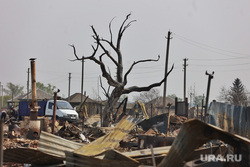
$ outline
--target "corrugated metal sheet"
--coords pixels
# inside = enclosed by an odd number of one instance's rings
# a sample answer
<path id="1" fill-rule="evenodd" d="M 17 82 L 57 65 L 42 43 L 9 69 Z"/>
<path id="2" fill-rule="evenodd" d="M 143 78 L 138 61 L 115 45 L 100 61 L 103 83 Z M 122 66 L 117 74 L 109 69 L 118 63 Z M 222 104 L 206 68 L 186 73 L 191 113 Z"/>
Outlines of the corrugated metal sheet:
<path id="1" fill-rule="evenodd" d="M 250 140 L 241 136 L 232 134 L 225 131 L 215 126 L 202 122 L 198 120 L 189 120 L 183 124 L 179 133 L 171 147 L 171 148 L 167 155 L 157 167 L 164 167 L 166 166 L 171 167 L 184 166 L 185 162 L 189 161 L 195 149 L 199 147 L 203 144 L 214 139 L 222 140 L 224 142 L 235 148 L 235 154 L 242 154 L 242 159 L 240 163 L 241 166 L 250 166 Z"/>
<path id="2" fill-rule="evenodd" d="M 40 151 L 50 155 L 64 159 L 65 159 L 65 155 L 64 151 L 68 151 L 72 152 L 77 149 L 83 146 L 83 144 L 82 143 L 78 143 L 64 139 L 58 136 L 42 131 L 40 137 L 40 141 L 39 141 L 37 149 Z"/>
<path id="3" fill-rule="evenodd" d="M 42 165 L 46 165 L 59 164 L 63 163 L 62 159 L 49 155 L 46 154 L 41 152 L 36 149 L 28 148 L 13 148 L 15 149 L 10 149 L 4 150 L 4 162 L 9 162 L 22 163 Z"/>
<path id="4" fill-rule="evenodd" d="M 95 167 L 99 166 L 104 167 L 138 167 L 139 165 L 139 164 L 133 161 L 122 161 L 114 160 L 100 159 L 89 156 L 86 156 L 70 152 L 66 152 L 66 166 L 69 167 L 83 167 L 81 166 L 88 167 Z"/>
<path id="5" fill-rule="evenodd" d="M 221 128 L 231 133 L 233 133 L 246 137 L 250 138 L 250 128 L 247 127 L 250 127 L 250 107 L 236 106 L 229 104 L 222 103 L 216 102 L 212 102 L 209 109 L 208 113 L 209 113 L 209 123 L 216 126 Z"/>
<path id="6" fill-rule="evenodd" d="M 121 153 L 122 155 L 134 158 L 146 156 L 148 156 L 152 155 L 151 149 L 143 149 L 139 150 L 128 152 Z M 172 146 L 165 146 L 163 147 L 158 147 L 154 148 L 154 155 L 165 154 L 167 154 L 169 151 L 171 147 Z"/>
<path id="7" fill-rule="evenodd" d="M 110 150 L 105 151 L 103 159 L 110 160 L 126 161 L 128 162 L 131 161 L 133 163 L 139 163 L 139 162 L 132 158 L 128 156 L 126 156 L 119 152 L 115 150 L 112 149 Z"/>
<path id="8" fill-rule="evenodd" d="M 120 145 L 119 144 L 119 143 L 130 131 L 141 119 L 132 117 L 130 116 L 124 116 L 119 122 L 111 133 L 107 135 L 101 137 L 91 143 L 88 144 L 74 151 L 74 153 L 75 153 L 88 156 L 94 156 L 102 153 L 107 150 L 115 148 Z"/>

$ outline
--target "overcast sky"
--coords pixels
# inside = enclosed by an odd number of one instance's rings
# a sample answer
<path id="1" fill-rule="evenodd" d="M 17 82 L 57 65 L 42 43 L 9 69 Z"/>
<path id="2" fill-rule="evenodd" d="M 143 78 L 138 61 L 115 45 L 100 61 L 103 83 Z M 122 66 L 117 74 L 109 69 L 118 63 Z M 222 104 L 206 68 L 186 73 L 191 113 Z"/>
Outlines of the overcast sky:
<path id="1" fill-rule="evenodd" d="M 141 59 L 156 58 L 161 55 L 160 61 L 140 64 L 136 66 L 129 77 L 128 85 L 145 86 L 153 82 L 158 82 L 163 78 L 166 52 L 166 37 L 169 30 L 173 33 L 170 43 L 169 68 L 174 63 L 175 67 L 168 79 L 167 94 L 175 94 L 183 99 L 183 59 L 187 57 L 187 95 L 191 87 L 195 89 L 197 95 L 206 94 L 208 76 L 204 75 L 206 70 L 210 73 L 215 72 L 211 85 L 210 100 L 217 99 L 222 86 L 230 87 L 235 78 L 240 78 L 249 91 L 250 89 L 250 1 L 246 0 L 177 0 L 173 1 L 165 0 L 150 1 L 146 0 L 128 0 L 124 1 L 112 0 L 99 1 L 95 0 L 21 0 L 0 0 L 0 81 L 5 87 L 7 82 L 11 82 L 26 87 L 27 81 L 27 71 L 30 66 L 30 58 L 36 58 L 36 79 L 40 82 L 54 85 L 62 91 L 58 94 L 66 98 L 68 94 L 68 75 L 72 72 L 71 87 L 71 94 L 81 91 L 81 62 L 70 62 L 74 57 L 72 49 L 68 44 L 75 44 L 79 56 L 89 56 L 92 52 L 91 45 L 93 44 L 92 33 L 90 25 L 94 26 L 101 37 L 109 38 L 108 24 L 115 17 L 112 24 L 112 28 L 115 33 L 128 13 L 132 13 L 131 20 L 137 20 L 125 32 L 121 48 L 124 58 L 124 66 L 126 71 L 133 62 Z M 85 66 L 84 91 L 93 98 L 98 91 L 98 77 L 101 71 L 95 63 L 87 60 Z M 106 63 L 110 67 L 113 77 L 115 74 L 111 61 Z M 99 93 L 101 96 L 103 90 L 99 89 Z M 102 79 L 106 88 L 106 80 Z M 163 90 L 163 85 L 158 89 Z"/>

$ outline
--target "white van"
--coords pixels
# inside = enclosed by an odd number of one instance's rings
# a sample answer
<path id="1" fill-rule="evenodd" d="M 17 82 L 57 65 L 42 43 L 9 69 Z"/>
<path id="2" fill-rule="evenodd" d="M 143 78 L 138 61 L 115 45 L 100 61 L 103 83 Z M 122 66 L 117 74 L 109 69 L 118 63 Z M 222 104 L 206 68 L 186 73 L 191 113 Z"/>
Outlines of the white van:
<path id="1" fill-rule="evenodd" d="M 79 118 L 78 114 L 68 102 L 63 100 L 57 100 L 56 103 L 57 108 L 56 111 L 56 117 L 60 119 L 66 120 L 71 122 L 73 121 L 77 121 Z M 54 100 L 48 100 L 45 111 L 45 116 L 49 116 L 49 117 L 53 116 Z"/>

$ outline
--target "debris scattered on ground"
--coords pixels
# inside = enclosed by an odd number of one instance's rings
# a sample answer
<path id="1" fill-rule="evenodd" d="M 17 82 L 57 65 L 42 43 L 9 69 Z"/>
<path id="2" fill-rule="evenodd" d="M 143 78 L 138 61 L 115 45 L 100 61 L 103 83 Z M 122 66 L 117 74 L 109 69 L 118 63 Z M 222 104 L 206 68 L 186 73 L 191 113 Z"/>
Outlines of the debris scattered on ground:
<path id="1" fill-rule="evenodd" d="M 173 115 L 170 116 L 170 132 L 168 136 L 166 123 L 168 120 L 168 114 L 163 114 L 142 121 L 138 118 L 130 116 L 125 116 L 116 124 L 112 127 L 98 127 L 99 114 L 85 119 L 83 128 L 81 122 L 70 123 L 66 121 L 62 123 L 55 122 L 56 132 L 54 136 L 49 130 L 50 121 L 43 121 L 47 127 L 43 128 L 50 132 L 41 131 L 39 140 L 32 140 L 27 138 L 28 130 L 28 119 L 18 122 L 6 122 L 3 127 L 4 136 L 3 149 L 5 153 L 4 166 L 23 166 L 24 163 L 38 165 L 38 164 L 58 166 L 93 166 L 101 163 L 108 167 L 118 166 L 151 166 L 155 163 L 161 166 L 177 166 L 190 165 L 202 153 L 210 153 L 212 149 L 214 154 L 217 155 L 222 152 L 224 153 L 230 148 L 225 145 L 219 145 L 209 148 L 204 144 L 212 139 L 219 139 L 233 146 L 240 146 L 240 153 L 245 154 L 247 150 L 250 151 L 250 144 L 249 140 L 241 138 L 235 135 L 227 133 L 215 127 L 206 124 L 197 120 L 188 121 L 186 117 Z M 243 155 L 244 160 L 243 165 L 248 160 L 247 156 Z M 20 151 L 26 154 L 21 159 L 20 158 Z M 31 160 L 33 155 L 37 160 Z M 5 157 L 10 154 L 14 157 Z M 40 120 L 47 120 L 42 118 Z"/>

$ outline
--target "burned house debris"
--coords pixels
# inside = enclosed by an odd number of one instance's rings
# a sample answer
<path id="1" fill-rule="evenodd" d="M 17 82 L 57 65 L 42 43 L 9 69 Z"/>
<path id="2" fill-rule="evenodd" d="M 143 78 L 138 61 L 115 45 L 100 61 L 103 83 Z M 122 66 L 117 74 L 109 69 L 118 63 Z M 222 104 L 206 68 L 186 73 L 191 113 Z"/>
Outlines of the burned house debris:
<path id="1" fill-rule="evenodd" d="M 36 90 L 34 86 L 32 90 L 32 103 L 29 104 L 30 110 L 30 116 L 25 115 L 21 120 L 14 118 L 4 118 L 0 120 L 0 140 L 1 144 L 0 151 L 1 165 L 6 166 L 79 166 L 88 166 L 86 167 L 99 166 L 111 167 L 118 166 L 156 166 L 160 167 L 167 166 L 173 167 L 184 166 L 250 166 L 250 148 L 249 131 L 248 127 L 250 122 L 249 107 L 244 107 L 236 106 L 214 102 L 210 104 L 208 112 L 209 116 L 208 123 L 204 122 L 204 115 L 203 110 L 192 108 L 193 113 L 190 115 L 191 109 L 187 112 L 182 108 L 188 104 L 179 104 L 176 101 L 174 111 L 170 111 L 170 106 L 168 112 L 149 117 L 148 112 L 145 108 L 144 104 L 138 101 L 133 104 L 131 108 L 126 108 L 127 103 L 122 104 L 117 106 L 116 110 L 112 112 L 114 119 L 110 127 L 102 127 L 101 120 L 102 121 L 101 113 L 84 108 L 85 102 L 78 104 L 78 112 L 84 111 L 79 119 L 71 120 L 62 120 L 54 114 L 50 116 L 39 115 L 39 104 L 36 98 Z M 57 107 L 53 107 L 53 113 L 57 113 Z M 99 103 L 95 110 L 103 107 Z M 54 99 L 55 106 L 57 101 L 55 92 Z"/>
<path id="2" fill-rule="evenodd" d="M 168 116 L 161 115 L 162 118 L 155 117 L 143 120 L 130 115 L 124 116 L 119 122 L 111 127 L 96 127 L 91 125 L 101 117 L 93 116 L 86 119 L 86 124 L 83 131 L 74 123 L 65 122 L 63 125 L 56 124 L 56 134 L 54 135 L 49 132 L 41 131 L 39 138 L 36 140 L 32 140 L 22 137 L 24 132 L 25 126 L 22 128 L 16 126 L 11 133 L 7 124 L 4 125 L 3 158 L 4 165 L 10 165 L 15 163 L 24 164 L 32 164 L 32 166 L 44 165 L 63 166 L 98 166 L 102 163 L 102 166 L 150 166 L 191 166 L 195 164 L 204 165 L 211 165 L 215 162 L 200 161 L 200 155 L 208 155 L 212 154 L 215 156 L 221 155 L 234 154 L 242 157 L 241 162 L 228 162 L 218 161 L 216 165 L 225 166 L 235 165 L 242 166 L 249 166 L 249 159 L 250 143 L 249 139 L 230 133 L 215 126 L 194 119 L 188 120 L 183 117 L 174 116 L 170 117 L 170 125 L 177 127 L 174 133 L 170 133 L 168 137 L 166 134 L 167 127 L 158 123 L 167 121 Z M 144 120 L 148 123 L 143 124 Z M 45 124 L 49 127 L 51 125 Z"/>
<path id="3" fill-rule="evenodd" d="M 196 119 L 190 119 L 190 117 L 180 116 L 176 115 L 177 111 L 160 114 L 149 118 L 148 114 L 143 103 L 137 101 L 130 109 L 126 109 L 126 102 L 120 112 L 118 107 L 114 113 L 116 116 L 111 127 L 102 127 L 100 123 L 101 119 L 100 114 L 93 115 L 86 110 L 84 116 L 78 120 L 71 122 L 51 119 L 48 117 L 38 115 L 38 107 L 36 107 L 36 99 L 33 99 L 34 104 L 29 105 L 35 107 L 36 113 L 30 116 L 26 116 L 21 120 L 10 119 L 8 120 L 0 119 L 1 131 L 0 130 L 1 151 L 1 159 L 3 166 L 24 166 L 24 164 L 28 164 L 32 166 L 85 166 L 89 167 L 96 166 L 103 166 L 107 167 L 120 166 L 160 166 L 158 167 L 167 166 L 211 166 L 215 165 L 222 166 L 250 166 L 250 144 L 248 127 L 250 118 L 248 113 L 249 108 L 245 107 L 234 106 L 213 102 L 210 106 L 209 115 L 209 124 Z M 239 157 L 233 160 L 225 161 L 228 155 L 234 155 Z M 196 118 L 203 120 L 201 111 L 196 112 L 197 114 Z M 204 159 L 206 154 L 212 156 L 215 162 L 208 159 Z M 32 121 L 38 122 L 35 128 L 30 126 Z M 54 134 L 51 133 L 54 128 Z M 238 110 L 237 114 L 234 110 Z"/>

